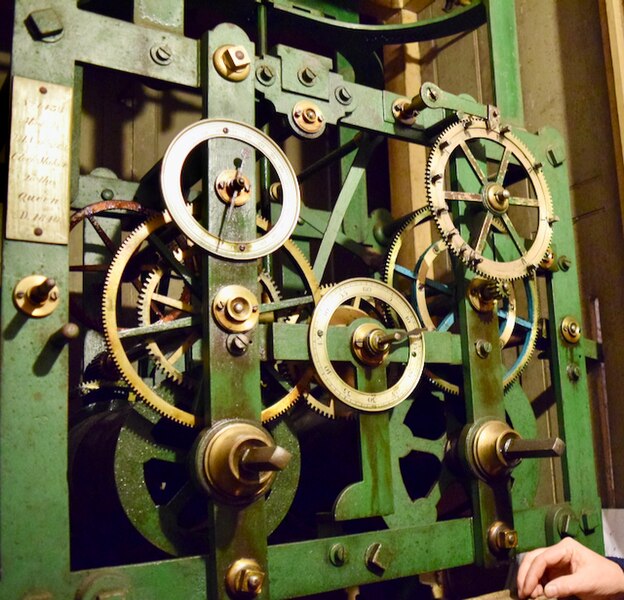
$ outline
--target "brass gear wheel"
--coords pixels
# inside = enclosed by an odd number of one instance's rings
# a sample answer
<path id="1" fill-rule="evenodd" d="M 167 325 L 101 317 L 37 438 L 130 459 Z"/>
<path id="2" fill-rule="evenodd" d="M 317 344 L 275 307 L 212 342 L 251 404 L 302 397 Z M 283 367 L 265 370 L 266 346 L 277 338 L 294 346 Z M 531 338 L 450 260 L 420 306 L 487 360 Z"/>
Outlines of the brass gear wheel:
<path id="1" fill-rule="evenodd" d="M 192 287 L 196 285 L 192 274 L 180 258 L 185 253 L 178 248 L 167 250 L 161 242 L 157 245 L 166 258 L 161 257 L 150 247 L 150 237 L 157 231 L 166 235 L 170 245 L 179 237 L 178 232 L 162 228 L 172 227 L 171 216 L 166 212 L 142 224 L 126 238 L 112 261 L 106 278 L 102 311 L 105 337 L 108 349 L 118 370 L 141 399 L 158 413 L 176 422 L 189 427 L 200 426 L 199 418 L 186 406 L 182 406 L 177 400 L 193 394 L 186 393 L 159 395 L 157 386 L 151 386 L 139 375 L 133 363 L 136 353 L 150 353 L 167 376 L 175 383 L 188 383 L 193 380 L 175 366 L 176 359 L 192 346 L 197 325 L 195 312 L 190 296 L 196 295 L 198 302 L 201 294 Z M 141 317 L 139 327 L 121 328 L 119 324 L 118 300 L 120 296 L 122 283 L 132 279 L 136 272 L 147 270 L 148 274 L 142 292 L 140 306 Z M 281 397 L 263 410 L 261 416 L 262 422 L 272 421 L 283 414 L 298 400 L 309 384 L 310 376 L 304 375 L 293 385 L 289 385 Z M 288 240 L 281 248 L 287 253 L 306 284 L 313 305 L 320 299 L 320 290 L 311 267 L 302 252 L 292 241 Z M 190 286 L 191 293 L 182 292 L 182 301 L 156 292 L 162 277 L 160 270 L 166 262 L 171 271 L 176 271 L 182 280 L 181 287 Z M 172 319 L 152 321 L 149 312 L 154 303 L 173 309 Z M 183 336 L 181 343 L 177 337 L 172 346 L 173 354 L 169 355 L 155 338 L 163 333 L 168 336 L 174 334 Z M 274 311 L 281 311 L 279 298 L 273 298 Z M 258 229 L 268 228 L 266 221 L 258 219 Z M 148 258 L 147 262 L 136 258 L 144 255 Z M 287 313 L 295 309 L 287 305 Z"/>
<path id="2" fill-rule="evenodd" d="M 537 268 L 548 249 L 552 234 L 553 213 L 551 196 L 542 168 L 524 144 L 506 129 L 493 130 L 481 119 L 459 121 L 444 130 L 430 150 L 425 179 L 428 202 L 441 235 L 450 250 L 472 270 L 486 278 L 509 280 L 524 277 Z M 461 187 L 453 182 L 452 170 L 458 163 L 456 159 L 465 159 L 468 166 L 462 172 Z M 497 231 L 496 220 L 501 222 L 505 230 L 504 236 Z M 469 238 L 460 227 L 460 223 L 468 222 Z"/>
<path id="3" fill-rule="evenodd" d="M 199 309 L 194 307 L 190 303 L 190 291 L 185 285 L 180 291 L 179 298 L 174 298 L 169 291 L 162 293 L 160 286 L 166 271 L 160 266 L 156 266 L 149 274 L 145 280 L 138 298 L 138 321 L 140 326 L 144 327 L 153 325 L 157 323 L 169 323 L 184 316 L 199 316 Z M 191 389 L 196 384 L 187 373 L 179 369 L 176 364 L 191 348 L 200 337 L 197 328 L 191 328 L 184 336 L 182 340 L 177 340 L 172 348 L 165 350 L 156 340 L 148 340 L 145 346 L 155 363 L 169 379 L 176 383 L 185 385 Z M 153 321 L 152 315 L 154 306 L 159 306 L 158 320 Z"/>
<path id="4" fill-rule="evenodd" d="M 131 328 L 125 329 L 119 325 L 121 315 L 118 309 L 119 300 L 126 270 L 134 271 L 147 268 L 151 270 L 156 265 L 145 265 L 145 261 L 139 261 L 136 256 L 150 251 L 149 239 L 152 234 L 171 223 L 171 217 L 165 212 L 147 221 L 134 230 L 124 241 L 112 261 L 105 280 L 102 311 L 105 339 L 110 354 L 123 377 L 142 400 L 160 414 L 188 427 L 195 427 L 200 424 L 198 417 L 187 409 L 177 406 L 157 393 L 139 374 L 133 363 L 137 352 L 144 352 L 144 340 L 154 336 L 156 327 Z M 186 328 L 191 327 L 192 323 L 190 318 Z M 138 333 L 136 337 L 129 334 Z M 151 260 L 157 261 L 154 255 Z"/>
<path id="5" fill-rule="evenodd" d="M 443 259 L 447 249 L 441 240 L 434 241 L 417 261 L 414 269 L 401 265 L 399 258 L 406 237 L 416 227 L 430 222 L 431 214 L 427 207 L 414 212 L 396 233 L 388 251 L 384 271 L 385 282 L 401 291 L 409 298 L 424 326 L 430 330 L 449 331 L 455 322 L 454 308 L 456 301 L 453 281 L 440 280 L 437 273 L 430 277 L 434 262 Z M 504 388 L 508 389 L 521 373 L 531 358 L 537 340 L 539 316 L 539 299 L 535 274 L 523 279 L 521 284 L 504 280 L 492 280 L 492 286 L 497 289 L 502 300 L 497 311 L 500 320 L 499 339 L 505 356 L 509 355 L 504 380 Z M 425 366 L 424 371 L 429 380 L 445 392 L 457 395 L 460 391 L 460 386 Z M 430 314 L 433 305 L 437 305 L 437 317 Z M 389 323 L 396 323 L 391 311 L 388 316 Z M 512 348 L 520 348 L 514 357 Z"/>

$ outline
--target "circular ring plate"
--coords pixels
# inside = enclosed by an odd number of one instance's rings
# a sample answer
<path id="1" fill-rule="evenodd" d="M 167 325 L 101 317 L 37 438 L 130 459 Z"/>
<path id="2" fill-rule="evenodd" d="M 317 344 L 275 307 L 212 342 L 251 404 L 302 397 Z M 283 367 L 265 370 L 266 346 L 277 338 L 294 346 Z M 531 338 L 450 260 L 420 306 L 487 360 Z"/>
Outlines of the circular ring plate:
<path id="1" fill-rule="evenodd" d="M 342 379 L 332 364 L 327 347 L 327 334 L 332 316 L 341 305 L 352 299 L 360 297 L 369 297 L 379 300 L 388 305 L 394 310 L 403 327 L 408 331 L 421 327 L 417 316 L 411 306 L 401 294 L 391 287 L 378 281 L 366 278 L 352 278 L 344 281 L 332 288 L 323 296 L 314 312 L 310 326 L 309 341 L 311 357 L 320 380 L 330 393 L 349 406 L 367 412 L 379 412 L 396 406 L 410 395 L 420 379 L 424 365 L 424 340 L 421 334 L 409 337 L 408 359 L 401 377 L 391 387 L 379 392 L 365 392 L 351 386 Z"/>
<path id="2" fill-rule="evenodd" d="M 300 206 L 300 194 L 295 172 L 286 156 L 276 143 L 259 130 L 249 125 L 235 121 L 206 119 L 197 122 L 182 130 L 171 143 L 164 156 L 161 171 L 161 186 L 165 204 L 173 220 L 187 237 L 212 254 L 234 260 L 253 260 L 267 255 L 279 248 L 291 235 L 298 221 Z M 200 143 L 213 139 L 233 139 L 252 146 L 266 157 L 276 172 L 281 184 L 283 202 L 280 216 L 277 221 L 265 235 L 252 240 L 224 240 L 205 229 L 192 215 L 182 193 L 180 178 L 185 161 L 192 150 Z"/>

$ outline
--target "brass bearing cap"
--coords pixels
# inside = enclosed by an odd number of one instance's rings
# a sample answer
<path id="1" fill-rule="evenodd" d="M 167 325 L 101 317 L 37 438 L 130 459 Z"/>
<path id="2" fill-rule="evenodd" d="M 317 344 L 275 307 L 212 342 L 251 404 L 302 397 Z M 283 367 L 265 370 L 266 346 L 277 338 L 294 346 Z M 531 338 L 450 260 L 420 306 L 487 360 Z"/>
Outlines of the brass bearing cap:
<path id="1" fill-rule="evenodd" d="M 54 279 L 41 275 L 30 275 L 20 280 L 13 290 L 13 300 L 16 307 L 21 311 L 31 317 L 40 318 L 50 315 L 57 307 L 59 303 L 59 290 Z"/>
<path id="2" fill-rule="evenodd" d="M 276 445 L 269 432 L 254 422 L 241 420 L 224 420 L 203 431 L 199 436 L 192 454 L 194 463 L 193 468 L 195 479 L 201 488 L 217 501 L 230 505 L 249 505 L 268 492 L 274 482 L 277 472 L 285 468 L 291 457 L 288 451 Z"/>
<path id="3" fill-rule="evenodd" d="M 259 307 L 258 300 L 252 292 L 243 286 L 237 285 L 231 285 L 223 288 L 217 292 L 213 301 L 212 308 L 213 315 L 218 324 L 227 331 L 236 333 L 245 332 L 250 330 L 257 325 L 259 318 Z"/>
<path id="4" fill-rule="evenodd" d="M 292 119 L 295 126 L 302 136 L 312 138 L 319 137 L 324 131 L 326 127 L 326 122 L 323 114 L 319 107 L 314 103 L 308 100 L 301 100 L 295 104 L 292 110 Z"/>
<path id="5" fill-rule="evenodd" d="M 238 599 L 251 599 L 256 597 L 261 593 L 266 575 L 256 560 L 248 558 L 240 558 L 230 565 L 227 570 L 225 577 L 226 588 L 231 598 Z"/>
<path id="6" fill-rule="evenodd" d="M 507 524 L 501 521 L 496 521 L 489 527 L 487 537 L 490 550 L 494 555 L 500 555 L 516 548 L 518 544 L 518 532 L 512 528 Z"/>
<path id="7" fill-rule="evenodd" d="M 512 438 L 520 439 L 520 435 L 504 422 L 494 419 L 491 419 L 475 423 L 467 432 L 465 444 L 465 456 L 469 469 L 478 477 L 487 481 L 505 474 L 518 464 L 518 459 L 507 460 L 504 453 L 505 444 Z"/>
<path id="8" fill-rule="evenodd" d="M 381 364 L 388 355 L 390 350 L 390 343 L 384 339 L 386 336 L 384 330 L 380 328 L 378 324 L 372 323 L 364 323 L 355 330 L 352 337 L 352 347 L 355 354 L 359 361 L 366 365 L 373 366 L 377 366 Z"/>
<path id="9" fill-rule="evenodd" d="M 493 213 L 499 215 L 506 213 L 509 208 L 509 200 L 511 196 L 510 192 L 501 185 L 497 183 L 490 183 L 483 188 L 482 197 L 482 202 L 485 208 L 489 210 Z"/>
<path id="10" fill-rule="evenodd" d="M 248 202 L 251 196 L 251 184 L 248 178 L 240 173 L 235 169 L 225 169 L 217 177 L 215 183 L 215 190 L 221 201 L 228 205 L 234 202 L 234 206 L 241 206 Z"/>
<path id="11" fill-rule="evenodd" d="M 394 118 L 404 125 L 409 126 L 413 125 L 416 121 L 416 118 L 418 114 L 418 110 L 414 107 L 412 102 L 407 98 L 398 98 L 393 102 L 391 110 Z"/>
<path id="12" fill-rule="evenodd" d="M 580 322 L 575 317 L 568 315 L 563 318 L 560 328 L 561 334 L 566 342 L 572 344 L 576 344 L 580 342 L 582 330 Z"/>
<path id="13" fill-rule="evenodd" d="M 213 55 L 213 63 L 215 68 L 220 75 L 226 79 L 232 81 L 242 81 L 249 75 L 251 68 L 251 61 L 248 52 L 244 46 L 236 45 L 224 45 L 216 49 Z"/>

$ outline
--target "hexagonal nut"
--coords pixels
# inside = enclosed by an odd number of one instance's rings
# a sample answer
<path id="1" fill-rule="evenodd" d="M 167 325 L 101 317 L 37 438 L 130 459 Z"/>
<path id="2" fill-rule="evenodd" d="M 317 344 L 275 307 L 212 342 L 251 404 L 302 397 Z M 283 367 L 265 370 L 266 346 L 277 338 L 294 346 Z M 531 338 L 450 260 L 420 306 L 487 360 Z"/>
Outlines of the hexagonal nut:
<path id="1" fill-rule="evenodd" d="M 498 532 L 497 543 L 497 547 L 501 549 L 512 549 L 516 547 L 518 543 L 518 533 L 514 530 L 510 529 L 508 530 L 502 530 Z"/>

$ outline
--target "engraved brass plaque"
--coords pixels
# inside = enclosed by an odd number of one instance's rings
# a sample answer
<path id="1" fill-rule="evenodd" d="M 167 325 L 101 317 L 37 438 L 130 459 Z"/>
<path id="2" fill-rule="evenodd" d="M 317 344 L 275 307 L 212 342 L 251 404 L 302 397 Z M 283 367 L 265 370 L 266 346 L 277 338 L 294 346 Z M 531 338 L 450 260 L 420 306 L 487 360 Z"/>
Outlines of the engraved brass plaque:
<path id="1" fill-rule="evenodd" d="M 7 238 L 57 244 L 68 244 L 69 222 L 69 194 L 70 172 L 71 126 L 73 88 L 15 76 L 13 80 L 13 100 L 12 104 L 6 232 Z"/>

